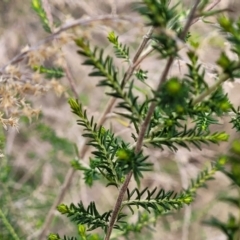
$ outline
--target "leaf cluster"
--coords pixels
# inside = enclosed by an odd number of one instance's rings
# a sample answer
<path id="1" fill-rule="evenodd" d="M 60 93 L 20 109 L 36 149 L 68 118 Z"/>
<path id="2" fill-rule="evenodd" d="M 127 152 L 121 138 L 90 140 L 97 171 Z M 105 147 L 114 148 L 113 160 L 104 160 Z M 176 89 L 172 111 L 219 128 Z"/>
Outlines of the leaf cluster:
<path id="1" fill-rule="evenodd" d="M 182 193 L 180 194 L 174 193 L 174 191 L 167 191 L 167 192 L 163 189 L 161 189 L 157 191 L 157 187 L 151 191 L 147 188 L 143 189 L 145 190 L 140 191 L 136 188 L 130 192 L 128 189 L 127 194 L 127 200 L 123 202 L 122 206 L 128 206 L 132 213 L 134 213 L 132 206 L 136 206 L 137 208 L 141 207 L 143 208 L 150 213 L 150 209 L 151 210 L 158 213 L 162 213 L 170 211 L 174 209 L 178 209 L 182 208 L 184 204 L 188 204 L 191 203 L 192 199 L 191 195 Z M 145 197 L 143 196 L 146 195 Z"/>
<path id="2" fill-rule="evenodd" d="M 126 143 L 118 137 L 116 137 L 110 130 L 106 130 L 103 126 L 98 127 L 94 121 L 93 117 L 89 121 L 86 113 L 87 112 L 82 110 L 82 105 L 73 99 L 69 99 L 69 103 L 73 111 L 80 119 L 77 121 L 79 125 L 83 126 L 85 132 L 83 136 L 89 139 L 88 145 L 92 146 L 96 149 L 92 153 L 95 157 L 95 159 L 92 159 L 90 167 L 93 174 L 95 170 L 98 170 L 107 181 L 108 179 L 108 185 L 113 185 L 117 186 L 121 183 L 124 176 L 131 171 L 133 171 L 134 178 L 139 185 L 140 183 L 140 178 L 143 177 L 142 172 L 145 171 L 150 171 L 152 164 L 147 162 L 147 156 L 143 156 L 142 152 L 135 154 L 134 149 L 131 148 L 128 143 Z M 81 169 L 90 173 L 90 169 L 83 168 Z M 93 177 L 91 180 L 87 178 L 92 183 Z"/>
<path id="3" fill-rule="evenodd" d="M 112 211 L 111 210 L 102 214 L 99 213 L 94 202 L 91 202 L 87 208 L 85 208 L 82 202 L 81 202 L 76 205 L 72 203 L 69 207 L 64 204 L 60 204 L 57 208 L 59 212 L 63 214 L 67 214 L 68 217 L 74 222 L 78 224 L 86 225 L 88 227 L 87 231 L 93 230 L 100 227 L 101 228 L 105 231 L 106 231 Z M 119 229 L 120 229 L 119 224 L 122 223 L 122 218 L 126 216 L 125 214 L 121 213 L 120 213 L 114 226 L 114 228 Z"/>
<path id="4" fill-rule="evenodd" d="M 111 92 L 107 92 L 106 94 L 111 96 L 120 100 L 116 107 L 123 109 L 128 112 L 123 113 L 121 112 L 117 113 L 130 120 L 134 125 L 137 131 L 139 131 L 139 125 L 144 116 L 146 110 L 146 106 L 147 102 L 140 104 L 138 102 L 138 97 L 133 92 L 134 85 L 134 81 L 131 81 L 127 86 L 127 92 L 124 88 L 125 86 L 125 82 L 119 80 L 119 70 L 114 66 L 113 62 L 113 58 L 109 56 L 104 57 L 104 50 L 95 47 L 92 51 L 88 43 L 85 42 L 84 39 L 76 39 L 76 45 L 82 49 L 77 52 L 87 58 L 83 63 L 83 65 L 88 65 L 93 67 L 94 71 L 89 74 L 89 76 L 96 77 L 100 77 L 101 79 L 97 85 L 98 86 L 111 88 Z"/>
<path id="5" fill-rule="evenodd" d="M 37 71 L 42 74 L 45 74 L 45 77 L 48 79 L 56 78 L 57 79 L 64 77 L 65 74 L 62 68 L 61 67 L 57 67 L 47 68 L 43 66 L 36 66 L 32 68 L 34 69 L 32 70 Z"/>

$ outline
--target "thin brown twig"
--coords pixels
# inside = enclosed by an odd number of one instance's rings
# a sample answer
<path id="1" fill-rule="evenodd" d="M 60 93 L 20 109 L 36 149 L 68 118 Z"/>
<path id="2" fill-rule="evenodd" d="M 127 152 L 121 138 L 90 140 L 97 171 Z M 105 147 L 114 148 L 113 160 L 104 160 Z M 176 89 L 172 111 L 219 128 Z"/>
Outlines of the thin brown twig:
<path id="1" fill-rule="evenodd" d="M 229 75 L 224 73 L 222 73 L 219 77 L 217 81 L 205 91 L 203 92 L 194 99 L 193 98 L 192 105 L 196 105 L 200 102 L 206 97 L 208 96 L 218 88 L 221 84 L 229 79 Z"/>
<path id="2" fill-rule="evenodd" d="M 116 220 L 120 209 L 122 204 L 123 198 L 126 192 L 132 176 L 133 172 L 131 170 L 126 177 L 124 182 L 120 189 L 119 194 L 112 212 L 111 218 L 109 222 L 108 229 L 105 238 L 105 240 L 109 240 Z M 152 115 L 156 106 L 156 102 L 152 102 L 152 104 L 151 104 L 147 115 L 146 118 L 143 123 L 140 130 L 138 140 L 136 144 L 135 151 L 136 154 L 140 152 L 142 147 L 144 136 Z M 174 59 L 172 56 L 168 61 L 164 71 L 160 80 L 159 87 L 157 88 L 160 88 L 161 84 L 165 81 L 170 68 Z"/>
<path id="3" fill-rule="evenodd" d="M 76 99 L 78 98 L 78 94 L 76 88 L 73 78 L 72 74 L 66 61 L 66 65 L 64 69 L 66 74 L 67 79 L 69 83 L 73 94 Z"/>
<path id="4" fill-rule="evenodd" d="M 26 56 L 29 52 L 36 50 L 41 46 L 51 41 L 56 38 L 59 34 L 67 30 L 75 27 L 79 25 L 83 25 L 82 26 L 91 24 L 92 22 L 101 21 L 111 21 L 116 20 L 114 21 L 119 21 L 121 20 L 134 22 L 138 20 L 129 16 L 120 15 L 116 15 L 108 14 L 110 15 L 97 16 L 87 19 L 80 18 L 73 21 L 64 25 L 55 32 L 39 42 L 35 45 L 22 52 L 18 54 L 14 57 L 6 64 L 0 68 L 0 74 L 3 74 L 5 68 L 10 65 L 15 64 L 22 61 Z"/>
<path id="5" fill-rule="evenodd" d="M 199 4 L 200 0 L 196 0 L 194 5 L 190 13 L 186 23 L 183 29 L 183 30 L 180 35 L 180 39 L 183 40 L 184 40 L 184 36 L 186 36 L 189 29 L 195 17 L 195 13 Z"/>
<path id="6" fill-rule="evenodd" d="M 139 58 L 140 55 L 145 47 L 151 36 L 153 32 L 154 28 L 152 27 L 150 27 L 147 33 L 143 38 L 143 42 L 142 43 L 139 47 L 136 54 L 133 59 L 133 63 L 137 63 L 136 62 Z"/>
<path id="7" fill-rule="evenodd" d="M 216 5 L 222 1 L 220 0 L 216 0 L 214 1 L 207 7 L 207 11 L 209 11 L 213 9 L 213 7 L 214 9 Z"/>
<path id="8" fill-rule="evenodd" d="M 43 240 L 45 237 L 50 224 L 52 221 L 56 208 L 61 202 L 74 177 L 75 171 L 72 167 L 68 171 L 63 183 L 60 189 L 60 191 L 50 209 L 43 226 L 39 236 L 39 240 Z M 98 126 L 101 126 L 105 122 L 107 114 L 110 112 L 116 101 L 116 99 L 115 98 L 111 98 L 108 103 L 105 110 L 104 111 L 98 122 Z M 135 55 L 140 56 L 149 39 L 151 34 L 152 34 L 152 28 L 150 28 L 146 36 L 140 44 L 140 45 Z M 129 80 L 137 66 L 137 65 L 133 63 L 139 59 L 135 57 L 132 65 L 128 68 L 127 73 L 129 74 L 125 74 L 123 81 L 126 83 Z M 89 146 L 84 143 L 83 147 L 80 151 L 80 159 L 83 159 L 87 151 Z"/>
<path id="9" fill-rule="evenodd" d="M 209 11 L 213 9 L 214 7 L 215 9 L 216 4 L 217 6 L 219 2 L 220 4 L 221 0 L 216 0 L 210 4 L 209 5 L 206 10 L 207 11 Z M 195 18 L 192 22 L 191 25 L 195 24 L 197 22 L 202 18 L 195 16 Z"/>
<path id="10" fill-rule="evenodd" d="M 116 220 L 119 212 L 121 208 L 123 199 L 126 192 L 132 176 L 133 172 L 131 170 L 126 177 L 126 178 L 120 190 L 110 219 L 106 235 L 104 239 L 109 240 Z M 153 113 L 156 106 L 156 102 L 152 102 L 150 106 L 146 117 L 142 125 L 141 126 L 138 138 L 135 149 L 136 154 L 140 152 L 142 148 L 144 138 L 146 131 L 151 119 Z M 200 0 L 196 0 L 194 5 L 190 12 L 189 17 L 180 36 L 180 38 L 182 41 L 185 37 L 188 31 L 192 21 L 194 19 L 194 15 L 200 2 Z M 170 57 L 161 76 L 157 89 L 157 91 L 159 91 L 163 83 L 167 80 L 167 76 L 172 65 L 174 60 L 174 57 Z"/>
<path id="11" fill-rule="evenodd" d="M 65 58 L 65 63 L 64 70 L 66 74 L 66 77 L 70 85 L 70 87 L 74 96 L 77 100 L 78 97 L 78 95 L 74 82 L 73 77 L 70 70 L 67 62 L 66 57 Z M 53 30 L 53 18 L 51 13 L 51 9 L 48 1 L 47 0 L 43 0 L 43 5 L 45 12 L 46 12 L 50 27 L 51 30 Z M 62 49 L 61 50 L 62 52 Z"/>
<path id="12" fill-rule="evenodd" d="M 137 67 L 144 59 L 145 58 L 141 58 L 141 62 L 139 58 L 142 52 L 146 46 L 148 41 L 149 41 L 150 37 L 151 36 L 153 32 L 153 28 L 151 27 L 150 27 L 146 35 L 144 36 L 142 41 L 137 50 L 133 59 L 132 63 L 126 72 L 122 81 L 124 86 L 127 81 L 129 81 L 129 80 L 132 75 L 134 71 Z M 107 106 L 107 107 L 103 113 L 103 116 L 106 116 L 108 112 L 109 113 L 116 101 L 116 98 L 111 98 L 108 103 Z M 100 125 L 102 125 L 101 121 L 99 124 Z"/>
<path id="13" fill-rule="evenodd" d="M 140 54 L 140 58 L 135 62 L 134 67 L 139 66 L 140 63 L 144 61 L 143 60 L 151 54 L 155 49 L 154 48 L 150 48 L 150 49 L 141 55 Z"/>
<path id="14" fill-rule="evenodd" d="M 126 73 L 123 79 L 123 86 L 129 80 L 137 66 L 141 63 L 138 60 L 142 52 L 146 46 L 153 32 L 153 27 L 150 27 L 146 35 L 144 36 L 142 41 L 138 48 L 136 53 L 133 59 L 132 63 Z"/>

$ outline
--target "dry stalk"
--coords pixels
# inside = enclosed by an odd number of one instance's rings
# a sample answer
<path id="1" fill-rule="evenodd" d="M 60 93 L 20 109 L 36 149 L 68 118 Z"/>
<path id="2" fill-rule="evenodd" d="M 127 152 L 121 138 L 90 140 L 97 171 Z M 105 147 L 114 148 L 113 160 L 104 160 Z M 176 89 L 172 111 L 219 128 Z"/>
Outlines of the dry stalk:
<path id="1" fill-rule="evenodd" d="M 126 21 L 135 22 L 138 20 L 129 16 L 124 16 L 114 15 L 109 14 L 109 15 L 98 16 L 87 19 L 80 18 L 75 20 L 70 23 L 68 23 L 59 28 L 57 31 L 50 35 L 46 38 L 39 42 L 35 45 L 20 53 L 14 57 L 6 64 L 0 68 L 0 74 L 3 74 L 6 67 L 10 65 L 13 65 L 23 60 L 29 52 L 37 50 L 41 46 L 57 38 L 57 36 L 61 33 L 66 31 L 79 25 L 85 26 L 91 24 L 92 22 L 103 21 L 114 21 L 112 20 L 119 21 Z"/>

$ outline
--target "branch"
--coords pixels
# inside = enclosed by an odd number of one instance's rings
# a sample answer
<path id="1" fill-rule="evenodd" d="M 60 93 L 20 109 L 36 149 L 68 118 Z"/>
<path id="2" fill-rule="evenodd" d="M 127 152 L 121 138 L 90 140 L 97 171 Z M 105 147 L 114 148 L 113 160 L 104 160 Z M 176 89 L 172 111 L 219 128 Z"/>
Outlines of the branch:
<path id="1" fill-rule="evenodd" d="M 73 177 L 75 173 L 75 169 L 71 168 L 68 171 L 65 179 L 64 182 L 60 188 L 60 191 L 49 211 L 40 233 L 39 240 L 43 240 L 45 237 L 50 224 L 52 221 L 56 208 L 61 202 L 65 195 L 67 190 L 71 184 Z M 147 34 L 144 38 L 139 47 L 134 57 L 133 63 L 129 68 L 126 73 L 123 79 L 125 83 L 130 79 L 134 71 L 138 65 L 134 64 L 138 61 L 138 59 L 146 45 L 152 33 L 152 28 L 150 28 Z M 102 126 L 105 121 L 107 117 L 107 114 L 110 112 L 116 101 L 116 99 L 115 98 L 111 98 L 108 103 L 105 110 L 104 111 L 98 122 L 98 126 Z M 80 159 L 83 159 L 89 147 L 85 142 L 83 146 L 83 147 L 80 151 Z M 140 62 L 137 63 L 140 64 Z"/>
<path id="2" fill-rule="evenodd" d="M 215 83 L 205 91 L 194 99 L 192 103 L 194 105 L 195 105 L 202 101 L 205 97 L 209 95 L 217 89 L 221 84 L 229 79 L 229 75 L 223 73 Z"/>
<path id="3" fill-rule="evenodd" d="M 207 9 L 207 11 L 209 11 L 213 9 L 220 1 L 221 3 L 221 0 L 216 0 L 210 4 Z M 191 25 L 195 24 L 197 22 L 201 19 L 200 17 L 197 17 L 192 21 Z"/>
<path id="4" fill-rule="evenodd" d="M 69 81 L 70 87 L 74 96 L 77 100 L 78 97 L 78 94 L 76 88 L 73 78 L 72 74 L 68 65 L 67 66 L 67 62 L 66 61 L 65 71 L 67 80 Z"/>
<path id="5" fill-rule="evenodd" d="M 130 79 L 134 71 L 140 63 L 141 61 L 138 60 L 146 46 L 153 32 L 153 27 L 150 27 L 146 35 L 144 36 L 142 41 L 138 48 L 138 49 L 133 59 L 132 63 L 126 73 L 122 81 L 123 81 L 123 85 Z M 145 58 L 141 58 L 142 61 Z"/>
<path id="6" fill-rule="evenodd" d="M 132 176 L 132 172 L 133 171 L 129 172 L 121 188 L 112 213 L 105 238 L 105 240 L 109 240 L 112 232 L 113 227 L 117 218 L 118 214 L 122 204 L 123 198 L 127 190 L 130 181 Z M 148 112 L 146 118 L 143 123 L 140 130 L 138 139 L 136 144 L 135 151 L 136 154 L 140 152 L 143 144 L 143 141 L 145 133 L 151 119 L 153 113 L 156 106 L 156 102 L 152 102 L 152 104 L 151 104 Z M 196 0 L 194 6 L 191 11 L 190 14 L 183 31 L 180 36 L 180 37 L 182 41 L 185 37 L 187 33 L 191 23 L 194 18 L 195 13 L 197 9 L 197 7 L 200 2 L 200 0 Z M 161 77 L 159 83 L 157 90 L 158 91 L 163 83 L 166 81 L 168 73 L 172 64 L 174 60 L 174 57 L 170 57 L 165 68 Z"/>
<path id="7" fill-rule="evenodd" d="M 6 64 L 0 68 L 0 74 L 3 74 L 5 68 L 9 65 L 15 64 L 22 61 L 26 56 L 29 52 L 36 50 L 41 46 L 47 43 L 52 41 L 54 39 L 61 33 L 67 30 L 75 27 L 79 25 L 88 25 L 96 21 L 110 21 L 114 20 L 118 21 L 123 20 L 132 22 L 136 22 L 138 20 L 128 16 L 110 15 L 102 15 L 104 16 L 99 16 L 88 19 L 84 19 L 80 18 L 73 21 L 64 25 L 55 32 L 35 45 L 31 47 L 23 52 L 20 53 L 13 58 Z"/>

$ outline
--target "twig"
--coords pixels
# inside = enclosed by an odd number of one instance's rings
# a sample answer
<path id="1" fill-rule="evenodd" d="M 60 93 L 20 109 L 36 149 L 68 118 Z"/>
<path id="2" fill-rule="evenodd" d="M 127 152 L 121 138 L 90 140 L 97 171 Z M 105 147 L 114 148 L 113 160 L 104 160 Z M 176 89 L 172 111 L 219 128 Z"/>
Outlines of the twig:
<path id="1" fill-rule="evenodd" d="M 65 70 L 66 76 L 69 82 L 72 92 L 73 93 L 75 98 L 77 99 L 79 97 L 77 92 L 76 87 L 74 83 L 73 77 L 71 73 L 68 64 L 67 66 L 67 62 L 66 61 L 66 66 L 64 70 Z"/>
<path id="2" fill-rule="evenodd" d="M 207 11 L 209 11 L 213 9 L 220 1 L 221 3 L 221 0 L 216 0 L 210 4 L 207 9 Z M 192 21 L 191 25 L 195 24 L 197 22 L 201 19 L 200 17 L 197 17 Z"/>
<path id="3" fill-rule="evenodd" d="M 200 0 L 196 0 L 194 5 L 190 13 L 186 23 L 183 29 L 183 30 L 180 35 L 180 39 L 183 40 L 184 40 L 185 35 L 186 36 L 189 29 L 193 21 L 195 16 L 194 16 L 198 6 L 200 2 Z"/>
<path id="4" fill-rule="evenodd" d="M 112 15 L 116 15 L 117 13 L 117 0 L 110 0 L 112 1 L 111 6 L 111 13 Z"/>
<path id="5" fill-rule="evenodd" d="M 122 204 L 123 198 L 126 192 L 133 173 L 130 171 L 126 177 L 126 178 L 119 192 L 119 194 L 112 213 L 110 221 L 108 227 L 107 233 L 105 237 L 105 240 L 109 240 L 111 235 L 112 231 L 114 225 L 120 209 Z M 144 136 L 152 115 L 156 106 L 156 102 L 152 102 L 152 104 L 151 104 L 147 115 L 146 118 L 143 123 L 140 130 L 138 139 L 136 144 L 135 151 L 136 154 L 140 152 L 142 147 Z M 159 89 L 161 85 L 166 79 L 167 75 L 172 63 L 174 58 L 172 56 L 168 61 L 168 62 L 165 68 L 159 83 L 158 89 Z"/>
<path id="6" fill-rule="evenodd" d="M 23 60 L 28 53 L 32 51 L 36 50 L 41 46 L 51 41 L 56 38 L 59 34 L 67 30 L 75 27 L 79 25 L 88 25 L 96 21 L 110 21 L 114 20 L 118 21 L 122 20 L 134 22 L 137 20 L 129 16 L 124 16 L 114 15 L 109 14 L 109 15 L 98 16 L 88 19 L 81 19 L 83 18 L 77 19 L 75 20 L 70 23 L 65 24 L 54 33 L 50 35 L 46 38 L 41 41 L 35 45 L 31 47 L 23 52 L 20 53 L 13 58 L 6 64 L 0 68 L 0 74 L 3 74 L 5 68 L 9 65 L 15 64 Z"/>
<path id="7" fill-rule="evenodd" d="M 139 58 L 142 52 L 146 46 L 153 32 L 153 27 L 150 27 L 147 33 L 143 38 L 143 40 L 139 46 L 137 51 L 133 59 L 132 63 L 126 73 L 122 81 L 124 86 L 127 81 L 129 80 L 137 66 L 139 65 L 141 61 L 138 61 Z M 142 61 L 144 59 L 143 57 Z"/>
<path id="8" fill-rule="evenodd" d="M 64 68 L 66 75 L 66 77 L 70 85 L 70 87 L 75 98 L 78 98 L 78 93 L 77 93 L 73 78 L 73 77 L 70 71 L 66 58 L 65 59 L 65 63 Z M 53 31 L 53 18 L 51 12 L 51 8 L 49 3 L 48 0 L 43 0 L 43 7 L 47 15 L 47 19 L 48 19 L 51 31 Z M 62 52 L 62 49 L 61 50 Z"/>
<path id="9" fill-rule="evenodd" d="M 60 189 L 60 191 L 55 200 L 46 218 L 43 226 L 39 236 L 39 240 L 43 240 L 45 238 L 46 234 L 46 233 L 53 218 L 56 208 L 61 202 L 63 198 L 73 179 L 74 173 L 75 175 L 75 170 L 72 168 L 70 168 L 67 173 L 65 180 Z M 116 100 L 115 98 L 111 98 L 108 103 L 105 110 L 104 111 L 98 122 L 98 126 L 101 126 L 105 122 L 107 114 L 110 112 Z M 148 38 L 144 38 L 139 47 L 136 53 L 136 55 L 140 56 L 142 51 L 146 45 L 149 38 L 152 33 L 152 28 L 150 28 L 147 34 Z M 132 74 L 137 66 L 137 65 L 132 64 L 127 71 L 128 73 L 129 74 L 125 75 L 123 81 L 126 82 L 129 80 L 132 75 Z M 80 151 L 80 159 L 83 159 L 89 147 L 85 142 L 83 146 L 83 147 Z M 134 60 L 136 61 L 139 59 L 135 57 L 134 56 Z"/>
<path id="10" fill-rule="evenodd" d="M 126 177 L 126 178 L 120 190 L 110 219 L 107 231 L 105 238 L 105 240 L 109 240 L 116 220 L 120 209 L 122 204 L 123 198 L 126 192 L 133 173 L 131 170 Z M 151 119 L 153 113 L 156 106 L 156 102 L 152 102 L 149 108 L 146 118 L 141 126 L 138 138 L 135 149 L 136 154 L 140 152 L 142 148 L 144 138 L 146 131 Z M 187 33 L 190 26 L 191 22 L 194 18 L 194 15 L 200 2 L 200 0 L 196 0 L 194 5 L 189 15 L 189 17 L 184 28 L 182 34 L 181 32 L 180 39 L 182 40 L 184 39 Z M 162 84 L 167 80 L 167 76 L 172 64 L 174 60 L 174 57 L 170 57 L 161 76 L 157 89 L 158 92 L 160 89 Z"/>
<path id="11" fill-rule="evenodd" d="M 216 0 L 213 2 L 208 6 L 207 11 L 209 11 L 213 9 L 217 4 L 221 2 L 221 0 Z"/>
<path id="12" fill-rule="evenodd" d="M 199 103 L 200 102 L 211 93 L 215 91 L 222 83 L 229 79 L 229 75 L 223 73 L 215 83 L 205 91 L 194 99 L 192 103 L 192 105 L 195 105 Z"/>

